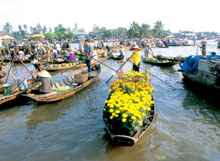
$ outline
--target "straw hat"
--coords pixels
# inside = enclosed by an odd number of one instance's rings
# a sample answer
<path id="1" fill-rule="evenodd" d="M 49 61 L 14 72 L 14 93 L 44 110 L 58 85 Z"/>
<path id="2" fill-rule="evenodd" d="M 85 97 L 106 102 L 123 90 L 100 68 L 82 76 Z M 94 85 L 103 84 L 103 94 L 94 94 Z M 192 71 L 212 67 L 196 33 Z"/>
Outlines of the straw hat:
<path id="1" fill-rule="evenodd" d="M 40 72 L 36 74 L 40 77 L 49 78 L 52 76 L 45 70 L 40 71 L 42 72 Z"/>
<path id="2" fill-rule="evenodd" d="M 140 50 L 139 46 L 137 45 L 136 44 L 133 48 L 133 49 L 137 49 Z"/>
<path id="3" fill-rule="evenodd" d="M 34 59 L 34 60 L 30 62 L 33 64 L 37 64 L 38 62 L 38 60 Z"/>

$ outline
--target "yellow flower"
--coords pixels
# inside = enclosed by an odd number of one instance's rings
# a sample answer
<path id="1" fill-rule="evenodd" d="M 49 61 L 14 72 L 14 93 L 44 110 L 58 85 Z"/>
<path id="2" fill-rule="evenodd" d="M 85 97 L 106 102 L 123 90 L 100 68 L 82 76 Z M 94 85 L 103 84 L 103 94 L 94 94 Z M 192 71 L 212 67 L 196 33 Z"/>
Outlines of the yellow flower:
<path id="1" fill-rule="evenodd" d="M 115 110 L 112 109 L 110 109 L 109 112 L 111 113 Z"/>
<path id="2" fill-rule="evenodd" d="M 110 116 L 110 119 L 113 119 L 113 116 Z"/>
<path id="3" fill-rule="evenodd" d="M 122 122 L 126 122 L 127 120 L 128 119 L 124 118 L 123 117 Z"/>
<path id="4" fill-rule="evenodd" d="M 131 117 L 132 120 L 136 120 L 136 117 L 134 116 Z"/>
<path id="5" fill-rule="evenodd" d="M 120 113 L 120 110 L 118 110 L 114 111 L 118 114 Z"/>
<path id="6" fill-rule="evenodd" d="M 122 116 L 123 118 L 127 118 L 129 116 L 125 113 L 123 113 Z"/>
<path id="7" fill-rule="evenodd" d="M 142 121 L 139 120 L 138 123 L 140 125 L 142 125 Z"/>
<path id="8" fill-rule="evenodd" d="M 143 118 L 146 114 L 144 113 L 142 113 Z"/>

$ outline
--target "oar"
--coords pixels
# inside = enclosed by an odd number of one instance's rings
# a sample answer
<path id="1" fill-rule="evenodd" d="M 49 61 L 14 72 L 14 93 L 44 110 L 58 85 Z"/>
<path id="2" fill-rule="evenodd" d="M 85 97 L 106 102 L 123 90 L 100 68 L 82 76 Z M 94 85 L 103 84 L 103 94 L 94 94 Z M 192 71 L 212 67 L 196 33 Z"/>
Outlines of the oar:
<path id="1" fill-rule="evenodd" d="M 166 82 L 155 75 L 141 67 L 138 67 L 143 70 L 147 73 L 151 74 L 153 76 L 167 85 L 175 90 L 176 90 L 178 89 L 174 87 Z M 133 62 L 129 60 L 129 62 L 133 63 Z"/>
<path id="2" fill-rule="evenodd" d="M 129 61 L 127 59 L 120 67 L 116 72 L 116 73 L 120 71 L 119 70 Z M 106 84 L 113 78 L 113 74 L 106 82 Z"/>
<path id="3" fill-rule="evenodd" d="M 92 57 L 91 59 L 93 59 L 103 65 L 116 72 L 118 71 L 114 69 L 107 65 L 96 59 Z"/>
<path id="4" fill-rule="evenodd" d="M 32 85 L 34 86 L 35 79 L 32 72 L 31 72 L 23 62 L 20 58 L 19 60 L 22 64 L 27 70 L 31 75 L 32 77 Z"/>
<path id="5" fill-rule="evenodd" d="M 8 72 L 8 73 L 5 83 L 7 83 L 11 70 L 14 64 L 14 58 L 13 58 L 10 68 Z"/>

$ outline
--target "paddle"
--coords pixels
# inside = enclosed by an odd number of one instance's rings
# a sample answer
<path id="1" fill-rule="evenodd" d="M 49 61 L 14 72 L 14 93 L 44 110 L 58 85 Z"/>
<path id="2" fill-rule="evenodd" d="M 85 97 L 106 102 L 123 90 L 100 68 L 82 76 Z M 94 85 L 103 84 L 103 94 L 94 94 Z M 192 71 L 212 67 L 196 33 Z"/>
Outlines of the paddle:
<path id="1" fill-rule="evenodd" d="M 141 69 L 145 71 L 145 72 L 150 74 L 156 78 L 164 83 L 175 90 L 176 90 L 178 89 L 174 87 L 166 82 L 155 75 L 145 69 L 141 67 L 138 67 Z M 130 61 L 133 65 L 133 62 L 129 60 L 129 63 Z"/>
<path id="2" fill-rule="evenodd" d="M 118 71 L 114 69 L 107 65 L 96 59 L 92 57 L 90 58 L 93 59 L 103 65 L 116 72 Z"/>

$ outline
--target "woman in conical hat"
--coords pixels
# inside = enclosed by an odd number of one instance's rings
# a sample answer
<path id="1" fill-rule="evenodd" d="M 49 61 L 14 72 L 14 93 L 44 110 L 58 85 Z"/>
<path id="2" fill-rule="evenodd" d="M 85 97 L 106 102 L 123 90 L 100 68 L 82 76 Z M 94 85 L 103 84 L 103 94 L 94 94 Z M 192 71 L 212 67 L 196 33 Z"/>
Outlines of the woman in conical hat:
<path id="1" fill-rule="evenodd" d="M 53 85 L 50 73 L 49 73 L 45 70 L 40 62 L 38 62 L 34 61 L 33 63 L 36 69 L 37 69 L 36 73 L 37 77 L 36 77 L 35 81 L 41 82 L 41 85 L 39 89 L 31 91 L 33 92 L 31 93 L 38 94 L 44 94 L 53 92 Z"/>
<path id="2" fill-rule="evenodd" d="M 140 49 L 138 45 L 136 45 L 133 47 L 134 53 L 133 51 L 132 55 L 126 60 L 133 59 L 133 69 L 134 71 L 138 71 L 139 72 L 140 63 L 141 59 Z"/>

